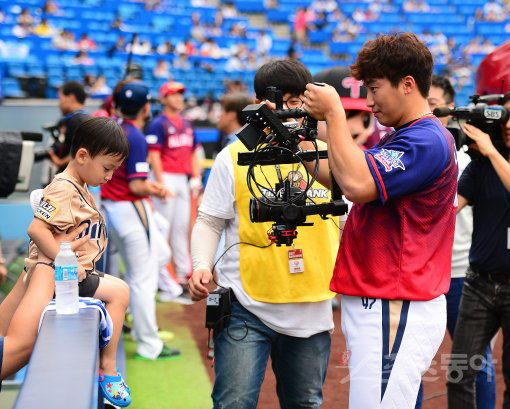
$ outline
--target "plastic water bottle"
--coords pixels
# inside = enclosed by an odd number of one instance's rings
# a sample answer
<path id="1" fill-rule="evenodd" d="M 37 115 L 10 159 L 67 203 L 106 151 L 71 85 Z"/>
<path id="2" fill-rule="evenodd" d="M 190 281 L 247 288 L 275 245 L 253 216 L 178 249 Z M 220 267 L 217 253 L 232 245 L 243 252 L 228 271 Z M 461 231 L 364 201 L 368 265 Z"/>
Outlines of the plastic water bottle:
<path id="1" fill-rule="evenodd" d="M 68 242 L 62 242 L 60 246 L 60 250 L 55 259 L 55 284 L 56 306 L 57 314 L 75 314 L 79 312 L 78 279 L 78 262 L 76 257 L 71 248 L 71 244 Z"/>

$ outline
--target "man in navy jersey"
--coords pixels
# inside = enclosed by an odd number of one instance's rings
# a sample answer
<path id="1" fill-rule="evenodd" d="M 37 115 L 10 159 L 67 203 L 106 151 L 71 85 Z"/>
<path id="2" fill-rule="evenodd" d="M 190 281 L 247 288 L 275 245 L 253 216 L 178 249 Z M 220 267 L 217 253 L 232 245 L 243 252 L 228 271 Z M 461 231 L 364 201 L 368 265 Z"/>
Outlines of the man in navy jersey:
<path id="1" fill-rule="evenodd" d="M 141 131 L 150 112 L 150 95 L 148 87 L 141 83 L 131 82 L 123 86 L 115 97 L 115 104 L 121 115 L 121 125 L 130 144 L 130 154 L 123 163 L 115 172 L 109 183 L 102 186 L 101 190 L 102 206 L 106 212 L 111 236 L 122 257 L 126 267 L 126 281 L 130 288 L 130 309 L 133 316 L 133 334 L 137 341 L 136 354 L 137 359 L 148 360 L 165 360 L 181 353 L 177 350 L 166 348 L 158 335 L 155 299 L 158 282 L 158 233 L 153 217 L 152 210 L 147 199 L 151 195 L 164 199 L 168 197 L 169 193 L 165 186 L 148 180 L 149 166 L 147 162 L 147 143 Z"/>
<path id="2" fill-rule="evenodd" d="M 347 126 L 345 113 L 337 93 L 333 87 L 309 84 L 305 93 L 305 109 L 317 119 L 326 121 L 330 170 L 347 199 L 355 202 L 345 226 L 331 283 L 332 290 L 342 295 L 342 327 L 349 351 L 350 387 L 349 408 L 414 408 L 422 374 L 426 372 L 444 336 L 446 325 L 446 303 L 444 295 L 448 290 L 450 281 L 452 248 L 455 224 L 457 177 L 458 170 L 453 137 L 430 112 L 427 100 L 433 68 L 433 60 L 430 52 L 413 33 L 399 33 L 379 37 L 364 44 L 351 71 L 354 78 L 363 80 L 368 89 L 367 104 L 381 124 L 396 129 L 384 137 L 376 147 L 363 151 L 354 142 Z"/>

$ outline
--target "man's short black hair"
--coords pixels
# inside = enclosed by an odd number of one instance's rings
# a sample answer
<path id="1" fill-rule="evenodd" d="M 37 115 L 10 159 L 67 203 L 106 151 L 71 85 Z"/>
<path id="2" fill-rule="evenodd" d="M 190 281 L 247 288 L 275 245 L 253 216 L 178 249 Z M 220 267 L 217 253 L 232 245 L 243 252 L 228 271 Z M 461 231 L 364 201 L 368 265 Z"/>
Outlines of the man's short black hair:
<path id="1" fill-rule="evenodd" d="M 439 88 L 443 90 L 444 98 L 447 105 L 453 102 L 455 97 L 455 92 L 450 80 L 446 77 L 438 75 L 433 75 L 431 85 L 432 86 Z"/>
<path id="2" fill-rule="evenodd" d="M 245 124 L 246 120 L 245 115 L 242 114 L 243 109 L 248 105 L 253 104 L 254 102 L 253 98 L 246 94 L 240 93 L 234 93 L 225 95 L 220 99 L 220 103 L 222 107 L 225 112 L 236 112 L 236 117 L 238 122 L 241 126 Z"/>
<path id="3" fill-rule="evenodd" d="M 71 155 L 74 159 L 79 148 L 85 148 L 92 158 L 100 154 L 119 156 L 124 160 L 129 154 L 130 148 L 128 140 L 123 130 L 115 120 L 108 118 L 99 117 L 95 118 L 91 118 L 81 123 L 75 131 L 71 147 Z"/>
<path id="4" fill-rule="evenodd" d="M 306 91 L 306 84 L 314 81 L 310 72 L 300 61 L 293 59 L 284 59 L 282 60 L 273 60 L 261 66 L 256 72 L 254 80 L 254 87 L 256 98 L 262 101 L 267 99 L 266 90 L 270 86 L 275 87 L 284 94 L 289 93 L 294 96 L 298 96 Z"/>
<path id="5" fill-rule="evenodd" d="M 66 96 L 70 95 L 74 95 L 78 103 L 84 104 L 86 99 L 87 95 L 83 86 L 80 82 L 76 81 L 68 81 L 61 86 L 60 91 Z"/>

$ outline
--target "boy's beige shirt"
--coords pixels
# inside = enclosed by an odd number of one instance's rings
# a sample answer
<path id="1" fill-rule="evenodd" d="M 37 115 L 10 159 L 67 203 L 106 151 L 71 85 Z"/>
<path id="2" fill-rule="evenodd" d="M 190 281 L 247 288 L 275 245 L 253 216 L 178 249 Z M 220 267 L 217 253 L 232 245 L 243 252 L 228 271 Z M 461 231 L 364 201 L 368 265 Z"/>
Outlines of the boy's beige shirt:
<path id="1" fill-rule="evenodd" d="M 84 252 L 84 256 L 79 260 L 86 271 L 95 271 L 95 264 L 100 258 L 106 247 L 108 238 L 104 219 L 98 210 L 93 196 L 88 190 L 86 185 L 82 187 L 73 177 L 64 172 L 55 176 L 53 180 L 43 191 L 43 196 L 35 212 L 35 217 L 51 225 L 55 233 L 63 232 L 86 223 L 87 227 L 80 237 L 90 234 L 90 240 L 80 248 L 80 252 Z M 38 257 L 38 247 L 31 241 L 29 247 L 29 256 L 25 261 L 25 268 L 30 278 Z"/>

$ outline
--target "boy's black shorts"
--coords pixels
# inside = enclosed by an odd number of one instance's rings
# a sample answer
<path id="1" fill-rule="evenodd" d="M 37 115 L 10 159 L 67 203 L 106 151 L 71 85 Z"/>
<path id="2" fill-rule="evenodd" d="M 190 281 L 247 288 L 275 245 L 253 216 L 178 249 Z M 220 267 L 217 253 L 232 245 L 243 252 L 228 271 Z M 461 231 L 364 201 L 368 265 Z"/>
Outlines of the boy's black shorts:
<path id="1" fill-rule="evenodd" d="M 87 273 L 86 278 L 79 283 L 79 296 L 84 297 L 93 297 L 99 285 L 100 277 L 104 277 L 104 273 L 97 271 L 91 271 Z"/>

